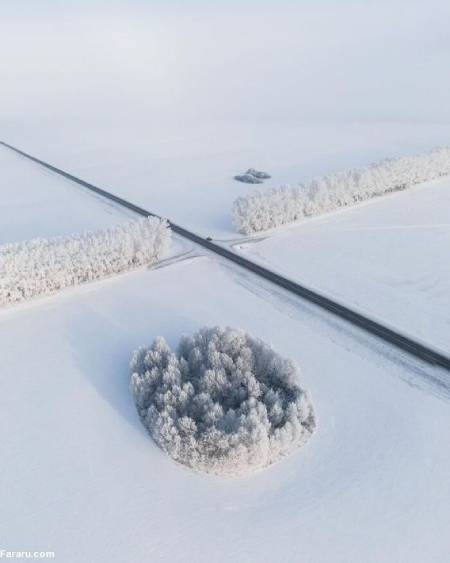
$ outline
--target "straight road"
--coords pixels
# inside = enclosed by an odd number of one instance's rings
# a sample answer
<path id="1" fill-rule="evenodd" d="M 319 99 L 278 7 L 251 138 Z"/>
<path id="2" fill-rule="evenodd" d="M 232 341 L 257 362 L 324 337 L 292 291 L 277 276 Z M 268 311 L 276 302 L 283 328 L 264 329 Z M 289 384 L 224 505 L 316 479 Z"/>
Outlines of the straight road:
<path id="1" fill-rule="evenodd" d="M 450 371 L 450 356 L 445 353 L 435 349 L 415 340 L 329 298 L 252 261 L 211 240 L 206 239 L 168 220 L 170 226 L 173 232 L 230 261 L 268 281 L 313 304 L 390 344 L 430 364 L 442 367 Z M 81 186 L 142 216 L 158 216 L 128 201 L 77 177 L 0 140 L 1 145 Z"/>

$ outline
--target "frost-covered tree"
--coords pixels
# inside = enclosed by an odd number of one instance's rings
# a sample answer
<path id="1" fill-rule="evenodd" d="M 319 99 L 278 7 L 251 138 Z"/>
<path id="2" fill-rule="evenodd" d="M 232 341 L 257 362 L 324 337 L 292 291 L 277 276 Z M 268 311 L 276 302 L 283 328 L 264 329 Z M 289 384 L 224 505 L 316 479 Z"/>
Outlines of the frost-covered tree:
<path id="1" fill-rule="evenodd" d="M 315 429 L 315 419 L 309 396 L 299 385 L 299 370 L 293 362 L 280 356 L 270 346 L 240 330 L 216 327 L 202 329 L 191 337 L 182 338 L 176 353 L 172 352 L 163 338 L 158 338 L 151 347 L 142 347 L 134 353 L 131 363 L 131 385 L 135 403 L 141 420 L 157 444 L 173 459 L 196 470 L 227 476 L 238 476 L 266 467 L 305 443 Z"/>
<path id="2" fill-rule="evenodd" d="M 248 174 L 253 176 L 256 178 L 264 180 L 265 179 L 270 179 L 271 177 L 268 173 L 254 168 L 249 168 L 246 172 L 245 174 Z"/>
<path id="3" fill-rule="evenodd" d="M 419 183 L 435 179 L 441 176 L 450 174 L 450 148 L 440 148 L 425 154 L 382 161 L 360 170 L 351 170 L 321 177 L 297 186 L 281 186 L 264 192 L 257 191 L 237 199 L 232 206 L 233 222 L 240 233 L 248 234 L 273 228 L 300 220 L 305 217 L 318 215 L 392 192 L 406 189 Z"/>
<path id="4" fill-rule="evenodd" d="M 64 288 L 125 271 L 142 265 L 155 263 L 165 255 L 170 245 L 171 232 L 166 221 L 155 217 L 148 217 L 109 229 L 75 235 L 32 240 L 0 246 L 0 306 L 27 300 L 37 296 L 47 295 Z"/>
<path id="5" fill-rule="evenodd" d="M 239 174 L 234 176 L 234 179 L 240 182 L 251 184 L 262 184 L 263 182 L 262 180 L 258 178 L 251 174 L 246 173 L 244 174 Z"/>
<path id="6" fill-rule="evenodd" d="M 250 168 L 243 174 L 239 174 L 233 177 L 235 180 L 246 183 L 253 184 L 262 184 L 263 180 L 271 178 L 269 174 L 263 171 L 258 170 L 254 168 Z"/>

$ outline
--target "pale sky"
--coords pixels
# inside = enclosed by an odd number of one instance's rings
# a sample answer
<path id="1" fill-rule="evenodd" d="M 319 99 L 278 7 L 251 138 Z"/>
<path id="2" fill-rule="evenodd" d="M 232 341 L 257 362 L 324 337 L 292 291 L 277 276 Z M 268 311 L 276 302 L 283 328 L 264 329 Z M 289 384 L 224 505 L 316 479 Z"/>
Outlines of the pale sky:
<path id="1" fill-rule="evenodd" d="M 152 116 L 156 119 L 221 119 L 450 121 L 450 36 L 448 29 L 450 2 L 433 0 L 425 2 L 346 1 L 290 2 L 209 2 L 79 1 L 16 2 L 12 0 L 0 3 L 0 120 L 20 118 L 28 114 L 86 116 L 92 117 L 138 115 Z"/>

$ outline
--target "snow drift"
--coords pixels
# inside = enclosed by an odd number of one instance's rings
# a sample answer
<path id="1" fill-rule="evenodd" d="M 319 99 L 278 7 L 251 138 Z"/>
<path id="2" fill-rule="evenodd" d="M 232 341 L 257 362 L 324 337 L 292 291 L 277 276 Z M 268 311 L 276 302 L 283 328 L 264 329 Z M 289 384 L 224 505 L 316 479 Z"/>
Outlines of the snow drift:
<path id="1" fill-rule="evenodd" d="M 158 218 L 145 218 L 109 229 L 69 236 L 44 239 L 38 238 L 27 241 L 0 246 L 0 305 L 15 303 L 51 293 L 67 287 L 98 279 L 146 264 L 154 263 L 164 256 L 170 245 L 170 230 L 166 221 Z"/>
<path id="2" fill-rule="evenodd" d="M 450 148 L 440 148 L 425 154 L 382 161 L 360 170 L 354 169 L 321 177 L 297 186 L 284 186 L 273 188 L 266 192 L 257 191 L 246 196 L 240 197 L 233 204 L 233 222 L 238 231 L 244 234 L 248 234 L 273 228 L 300 220 L 305 217 L 314 216 L 391 192 L 406 189 L 421 182 L 429 181 L 450 173 Z"/>
<path id="3" fill-rule="evenodd" d="M 172 352 L 163 338 L 158 338 L 150 348 L 144 347 L 135 352 L 131 362 L 131 386 L 139 416 L 156 443 L 173 459 L 196 470 L 227 476 L 239 476 L 270 465 L 306 442 L 315 429 L 315 420 L 309 396 L 298 384 L 299 371 L 294 363 L 281 357 L 261 340 L 253 338 L 241 330 L 216 327 L 202 329 L 191 337 L 182 338 L 176 354 Z"/>

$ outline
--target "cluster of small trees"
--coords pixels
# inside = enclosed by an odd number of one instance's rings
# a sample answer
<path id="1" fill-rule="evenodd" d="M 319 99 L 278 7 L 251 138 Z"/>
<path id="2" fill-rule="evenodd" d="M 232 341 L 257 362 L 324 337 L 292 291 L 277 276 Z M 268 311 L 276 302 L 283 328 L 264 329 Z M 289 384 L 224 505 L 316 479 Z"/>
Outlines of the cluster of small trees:
<path id="1" fill-rule="evenodd" d="M 163 257 L 169 248 L 171 233 L 166 220 L 150 217 L 108 229 L 76 235 L 43 239 L 39 238 L 27 241 L 0 246 L 0 305 L 10 304 L 49 294 L 61 289 L 122 272 L 142 265 L 154 263 Z"/>
<path id="2" fill-rule="evenodd" d="M 157 444 L 173 459 L 196 470 L 227 476 L 238 476 L 268 466 L 306 442 L 315 428 L 315 419 L 309 396 L 298 384 L 299 373 L 295 363 L 280 356 L 261 340 L 253 338 L 241 330 L 216 327 L 202 329 L 191 337 L 182 339 L 176 353 L 172 352 L 163 338 L 157 339 L 151 347 L 140 348 L 134 355 L 131 364 L 131 384 L 135 402 L 140 418 Z"/>
<path id="3" fill-rule="evenodd" d="M 378 162 L 365 169 L 348 171 L 324 176 L 296 186 L 283 186 L 271 189 L 266 192 L 257 191 L 246 196 L 240 197 L 233 204 L 233 222 L 238 231 L 244 234 L 248 234 L 273 228 L 300 220 L 309 216 L 314 216 L 391 192 L 406 189 L 418 183 L 431 180 L 450 173 L 450 148 L 440 148 L 425 154 Z"/>

